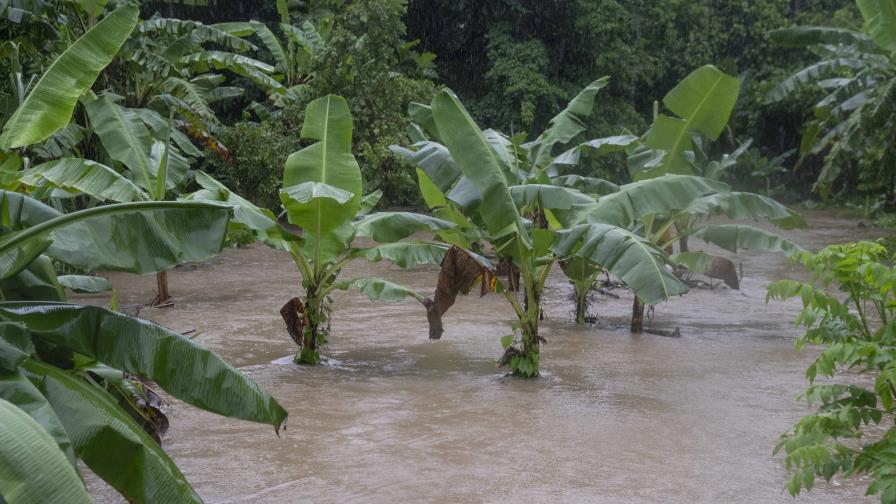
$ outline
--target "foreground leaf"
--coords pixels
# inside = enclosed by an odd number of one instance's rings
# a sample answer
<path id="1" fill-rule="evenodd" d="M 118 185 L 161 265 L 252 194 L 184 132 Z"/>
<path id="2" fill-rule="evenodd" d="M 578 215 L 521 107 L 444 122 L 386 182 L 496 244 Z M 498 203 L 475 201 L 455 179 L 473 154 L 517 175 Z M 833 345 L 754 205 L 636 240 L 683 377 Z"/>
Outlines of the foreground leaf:
<path id="1" fill-rule="evenodd" d="M 53 343 L 94 358 L 110 366 L 153 381 L 173 396 L 195 406 L 217 414 L 268 424 L 278 429 L 287 416 L 286 411 L 272 398 L 247 377 L 227 364 L 213 353 L 200 347 L 190 339 L 156 324 L 97 307 L 61 303 L 21 302 L 17 303 L 0 303 L 0 319 L 23 324 L 32 332 Z"/>
<path id="2" fill-rule="evenodd" d="M 68 374 L 57 368 L 35 360 L 30 360 L 24 365 L 28 376 L 45 396 L 59 416 L 72 441 L 76 454 L 95 473 L 130 501 L 143 503 L 166 502 L 202 502 L 178 468 L 157 443 L 118 406 L 107 392 L 79 377 Z"/>
<path id="3" fill-rule="evenodd" d="M 37 422 L 8 401 L 0 399 L 0 493 L 8 504 L 55 502 L 90 503 L 91 500 L 75 469 L 69 463 L 54 441 Z"/>

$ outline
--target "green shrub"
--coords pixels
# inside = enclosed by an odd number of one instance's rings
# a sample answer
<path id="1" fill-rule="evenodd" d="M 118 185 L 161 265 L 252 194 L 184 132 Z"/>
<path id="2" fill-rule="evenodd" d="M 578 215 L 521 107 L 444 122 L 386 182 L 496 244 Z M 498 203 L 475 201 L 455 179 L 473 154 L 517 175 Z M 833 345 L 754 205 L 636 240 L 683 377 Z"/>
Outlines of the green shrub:
<path id="1" fill-rule="evenodd" d="M 298 149 L 299 143 L 298 132 L 282 121 L 276 120 L 262 123 L 248 122 L 239 123 L 223 128 L 217 137 L 230 151 L 230 159 L 223 159 L 211 152 L 207 153 L 202 169 L 245 198 L 261 206 L 277 209 L 280 203 L 278 193 L 282 180 L 282 171 L 288 155 Z"/>

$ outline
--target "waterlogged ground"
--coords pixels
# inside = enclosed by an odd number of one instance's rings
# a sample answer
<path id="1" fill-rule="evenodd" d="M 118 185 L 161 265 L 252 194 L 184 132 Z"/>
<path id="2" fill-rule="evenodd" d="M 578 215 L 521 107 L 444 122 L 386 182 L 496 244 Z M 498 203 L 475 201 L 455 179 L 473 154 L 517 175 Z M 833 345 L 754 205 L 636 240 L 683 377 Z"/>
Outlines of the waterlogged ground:
<path id="1" fill-rule="evenodd" d="M 260 246 L 227 251 L 199 267 L 179 268 L 170 274 L 170 288 L 178 303 L 173 309 L 142 309 L 140 315 L 180 331 L 201 331 L 196 340 L 251 376 L 290 410 L 288 429 L 278 438 L 270 427 L 221 418 L 175 402 L 164 447 L 207 502 L 439 502 L 772 503 L 793 501 L 782 489 L 786 475 L 782 459 L 770 454 L 778 436 L 807 411 L 794 397 L 805 385 L 803 374 L 814 352 L 795 353 L 792 345 L 799 331 L 791 325 L 799 303 L 765 303 L 765 288 L 771 279 L 802 276 L 799 268 L 774 255 L 743 254 L 742 290 L 699 290 L 656 307 L 653 327 L 682 330 L 680 340 L 652 335 L 632 336 L 625 327 L 632 299 L 626 291 L 619 300 L 601 296 L 595 298 L 600 320 L 623 328 L 578 328 L 570 323 L 570 287 L 560 275 L 552 275 L 546 294 L 542 378 L 535 380 L 508 379 L 493 363 L 513 315 L 500 296 L 461 298 L 445 318 L 446 330 L 442 341 L 429 342 L 424 310 L 413 300 L 397 304 L 372 303 L 356 293 L 340 294 L 327 352 L 331 364 L 314 368 L 291 365 L 289 357 L 295 349 L 278 314 L 279 307 L 297 292 L 297 275 L 288 256 Z M 854 221 L 819 213 L 810 216 L 812 229 L 788 233 L 801 245 L 815 249 L 826 244 L 880 235 Z M 345 277 L 380 275 L 428 292 L 435 286 L 436 268 L 406 272 L 390 266 L 355 263 Z M 817 487 L 802 503 L 876 502 L 863 496 L 867 481 L 839 481 Z M 123 306 L 134 305 L 152 298 L 153 277 L 112 276 Z M 88 483 L 98 502 L 121 502 L 113 491 L 91 476 Z"/>

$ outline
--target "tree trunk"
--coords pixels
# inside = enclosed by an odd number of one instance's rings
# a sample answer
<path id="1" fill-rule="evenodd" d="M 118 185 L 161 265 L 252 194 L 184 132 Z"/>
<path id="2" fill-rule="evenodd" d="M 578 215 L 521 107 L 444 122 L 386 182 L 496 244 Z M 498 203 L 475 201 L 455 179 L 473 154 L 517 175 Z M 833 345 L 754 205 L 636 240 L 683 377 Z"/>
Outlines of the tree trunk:
<path id="1" fill-rule="evenodd" d="M 586 285 L 585 286 L 577 284 L 575 285 L 576 305 L 576 325 L 584 325 L 587 309 L 587 299 L 590 286 Z"/>
<path id="2" fill-rule="evenodd" d="M 152 304 L 154 306 L 158 306 L 170 303 L 171 299 L 169 292 L 168 286 L 167 271 L 163 271 L 157 272 L 156 276 L 157 284 L 157 294 L 155 299 Z"/>
<path id="3" fill-rule="evenodd" d="M 644 308 L 644 304 L 639 298 L 635 297 L 633 308 L 631 323 L 631 332 L 634 334 L 639 334 L 643 332 L 643 324 Z"/>

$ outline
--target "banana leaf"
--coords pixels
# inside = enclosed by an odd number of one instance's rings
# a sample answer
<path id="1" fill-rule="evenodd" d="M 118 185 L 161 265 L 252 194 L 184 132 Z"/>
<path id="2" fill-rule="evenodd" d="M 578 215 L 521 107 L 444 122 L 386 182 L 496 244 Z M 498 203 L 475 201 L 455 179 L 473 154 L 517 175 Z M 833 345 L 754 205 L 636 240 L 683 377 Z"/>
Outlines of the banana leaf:
<path id="1" fill-rule="evenodd" d="M 356 223 L 357 236 L 372 237 L 377 243 L 391 243 L 404 239 L 419 231 L 427 230 L 434 231 L 446 230 L 455 227 L 454 223 L 426 215 L 408 212 L 379 212 L 365 217 Z"/>
<path id="2" fill-rule="evenodd" d="M 0 493 L 7 504 L 64 502 L 71 503 L 90 503 L 91 500 L 75 468 L 71 465 L 50 435 L 30 416 L 6 400 L 0 398 Z"/>
<path id="3" fill-rule="evenodd" d="M 102 164 L 89 160 L 77 158 L 61 158 L 38 165 L 22 173 L 18 180 L 22 183 L 33 188 L 57 188 L 70 192 L 89 195 L 101 201 L 126 202 L 149 199 L 145 191 L 136 185 L 130 180 L 114 170 Z"/>
<path id="4" fill-rule="evenodd" d="M 790 241 L 775 234 L 761 229 L 746 225 L 726 224 L 728 225 L 707 225 L 698 230 L 692 235 L 704 241 L 718 246 L 735 254 L 739 249 L 768 252 L 781 252 L 789 255 L 806 250 Z"/>
<path id="5" fill-rule="evenodd" d="M 229 217 L 229 207 L 209 202 L 140 202 L 103 206 L 59 216 L 21 231 L 6 234 L 0 238 L 0 273 L 5 279 L 19 272 L 44 250 L 52 258 L 86 270 L 114 270 L 138 273 L 153 273 L 180 263 L 205 260 L 221 251 Z"/>
<path id="6" fill-rule="evenodd" d="M 166 502 L 202 502 L 178 468 L 156 442 L 126 413 L 119 407 L 105 390 L 81 378 L 36 360 L 27 360 L 24 366 L 28 377 L 47 399 L 52 406 L 70 437 L 76 454 L 95 473 L 123 495 L 129 501 L 143 503 Z"/>
<path id="7" fill-rule="evenodd" d="M 100 72 L 110 63 L 134 28 L 137 22 L 139 10 L 135 5 L 123 5 L 108 15 L 66 49 L 50 66 L 4 127 L 0 140 L 0 148 L 6 150 L 42 142 L 70 122 L 78 98 L 90 89 Z"/>
<path id="8" fill-rule="evenodd" d="M 308 106 L 301 134 L 304 139 L 318 140 L 314 144 L 290 155 L 284 168 L 283 187 L 287 189 L 309 183 L 323 184 L 315 187 L 333 187 L 349 195 L 348 198 L 335 196 L 310 198 L 304 201 L 295 194 L 290 195 L 287 211 L 290 222 L 319 237 L 323 234 L 338 228 L 357 214 L 362 196 L 362 181 L 360 169 L 351 151 L 352 119 L 347 104 L 343 98 L 331 95 L 312 101 Z"/>
<path id="9" fill-rule="evenodd" d="M 664 252 L 655 245 L 624 229 L 606 224 L 584 224 L 559 233 L 552 250 L 558 257 L 565 258 L 576 256 L 586 259 L 607 270 L 628 285 L 635 295 L 647 304 L 656 304 L 673 296 L 687 293 L 687 287 L 674 276 L 667 266 L 671 266 L 672 262 Z"/>
<path id="10" fill-rule="evenodd" d="M 29 302 L 0 302 L 0 320 L 21 323 L 31 332 L 50 342 L 90 357 L 110 366 L 154 381 L 171 395 L 197 407 L 222 415 L 272 425 L 278 430 L 287 415 L 286 411 L 271 397 L 248 378 L 215 355 L 184 336 L 153 323 L 97 307 L 63 303 Z"/>

